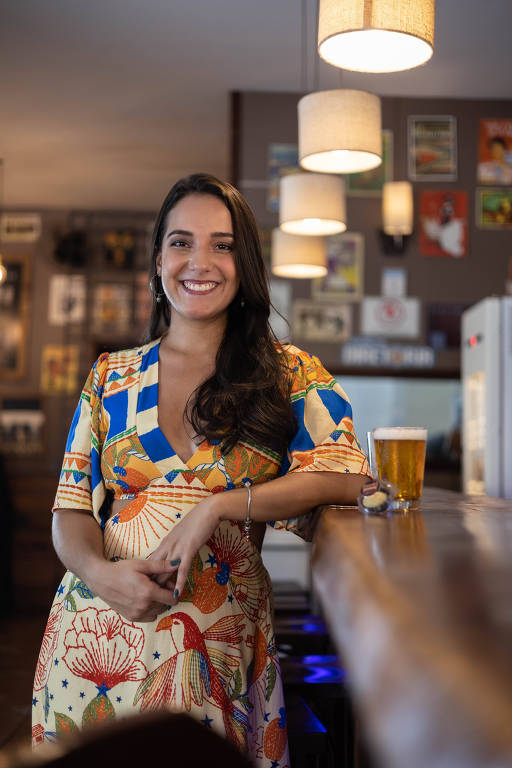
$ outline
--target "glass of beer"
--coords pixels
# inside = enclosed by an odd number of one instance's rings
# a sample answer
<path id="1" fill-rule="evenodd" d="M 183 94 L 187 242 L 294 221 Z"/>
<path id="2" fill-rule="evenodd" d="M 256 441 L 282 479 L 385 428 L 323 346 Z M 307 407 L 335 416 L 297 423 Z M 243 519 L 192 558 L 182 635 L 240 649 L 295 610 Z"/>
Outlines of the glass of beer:
<path id="1" fill-rule="evenodd" d="M 426 447 L 427 429 L 423 427 L 380 427 L 372 431 L 375 460 L 379 479 L 387 480 L 395 485 L 398 490 L 397 497 L 398 507 L 408 508 L 416 503 L 422 495 Z"/>

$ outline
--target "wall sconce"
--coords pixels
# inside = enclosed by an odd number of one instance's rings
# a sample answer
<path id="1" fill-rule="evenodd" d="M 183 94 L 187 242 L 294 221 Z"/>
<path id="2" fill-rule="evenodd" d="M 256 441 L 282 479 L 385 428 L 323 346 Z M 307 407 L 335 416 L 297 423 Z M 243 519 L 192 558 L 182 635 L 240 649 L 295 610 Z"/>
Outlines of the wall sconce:
<path id="1" fill-rule="evenodd" d="M 433 53 L 435 12 L 435 0 L 319 0 L 318 49 L 319 55 L 330 64 L 348 70 L 373 73 L 401 71 L 419 66 L 429 60 Z"/>
<path id="2" fill-rule="evenodd" d="M 382 220 L 381 241 L 384 252 L 390 254 L 404 252 L 409 238 L 413 230 L 413 194 L 411 182 L 406 181 L 394 181 L 384 183 L 382 198 Z"/>
<path id="3" fill-rule="evenodd" d="M 345 183 L 341 177 L 329 174 L 301 173 L 291 173 L 280 178 L 279 218 L 280 228 L 285 232 L 302 235 L 331 235 L 345 231 L 347 227 L 346 222 Z"/>
<path id="4" fill-rule="evenodd" d="M 381 104 L 378 96 L 364 91 L 343 89 L 312 92 L 298 101 L 298 123 L 299 159 L 301 167 L 306 170 L 324 173 L 348 173 L 365 171 L 379 166 L 382 162 Z"/>
<path id="5" fill-rule="evenodd" d="M 309 278 L 322 277 L 327 273 L 326 262 L 326 246 L 324 238 L 319 236 L 304 236 L 283 232 L 279 227 L 272 230 L 271 255 L 271 270 L 273 274 L 283 277 L 296 278 Z"/>

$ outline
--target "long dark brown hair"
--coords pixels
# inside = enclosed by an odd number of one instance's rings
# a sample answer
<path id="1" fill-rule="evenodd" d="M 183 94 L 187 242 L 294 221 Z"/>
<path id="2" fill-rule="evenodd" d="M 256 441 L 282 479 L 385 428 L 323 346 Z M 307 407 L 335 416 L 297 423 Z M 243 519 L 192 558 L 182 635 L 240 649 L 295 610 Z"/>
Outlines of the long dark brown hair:
<path id="1" fill-rule="evenodd" d="M 198 173 L 180 180 L 171 188 L 162 205 L 154 226 L 151 248 L 150 277 L 153 286 L 160 281 L 156 278 L 156 259 L 161 249 L 169 212 L 180 200 L 191 194 L 212 195 L 222 200 L 230 212 L 234 231 L 234 260 L 240 283 L 238 292 L 229 307 L 225 332 L 217 353 L 215 372 L 192 393 L 186 412 L 197 435 L 203 435 L 211 442 L 220 440 L 222 452 L 227 454 L 241 440 L 268 448 L 283 456 L 298 426 L 290 402 L 290 369 L 269 324 L 270 302 L 267 274 L 263 260 L 257 226 L 252 210 L 236 188 L 208 174 Z M 154 340 L 165 332 L 171 321 L 170 308 L 164 296 L 159 303 L 153 297 L 147 340 Z"/>

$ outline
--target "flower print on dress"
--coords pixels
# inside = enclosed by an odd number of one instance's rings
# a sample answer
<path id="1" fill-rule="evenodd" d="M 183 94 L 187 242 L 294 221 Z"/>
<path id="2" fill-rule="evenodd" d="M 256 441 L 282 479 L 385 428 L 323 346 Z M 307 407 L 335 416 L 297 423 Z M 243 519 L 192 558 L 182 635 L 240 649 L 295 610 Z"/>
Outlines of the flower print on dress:
<path id="1" fill-rule="evenodd" d="M 35 692 L 44 688 L 47 683 L 52 666 L 54 654 L 58 644 L 59 634 L 64 607 L 63 602 L 53 604 L 46 626 L 43 638 L 35 674 L 34 687 Z"/>
<path id="2" fill-rule="evenodd" d="M 92 681 L 103 693 L 122 682 L 140 680 L 148 673 L 140 658 L 144 643 L 144 634 L 142 629 L 129 622 L 125 621 L 112 609 L 99 610 L 91 607 L 77 613 L 72 622 L 72 628 L 65 633 L 64 644 L 66 649 L 63 659 L 67 666 L 74 675 Z"/>

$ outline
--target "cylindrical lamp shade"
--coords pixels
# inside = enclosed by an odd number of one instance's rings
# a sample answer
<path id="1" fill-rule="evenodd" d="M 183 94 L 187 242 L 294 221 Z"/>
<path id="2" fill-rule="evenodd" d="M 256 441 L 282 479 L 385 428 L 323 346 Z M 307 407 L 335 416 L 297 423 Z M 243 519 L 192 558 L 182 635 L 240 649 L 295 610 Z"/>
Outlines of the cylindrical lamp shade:
<path id="1" fill-rule="evenodd" d="M 321 277 L 326 274 L 326 247 L 324 237 L 310 236 L 306 237 L 285 232 L 277 228 L 272 230 L 271 257 L 271 269 L 273 274 L 283 277 L 298 278 L 308 278 Z"/>
<path id="2" fill-rule="evenodd" d="M 378 96 L 359 90 L 338 89 L 311 93 L 298 100 L 299 161 L 301 166 L 307 170 L 328 173 L 350 173 L 368 170 L 382 164 L 381 103 Z"/>
<path id="3" fill-rule="evenodd" d="M 382 215 L 383 231 L 389 235 L 410 235 L 413 230 L 413 194 L 411 182 L 406 181 L 395 181 L 391 182 L 387 182 L 383 185 L 382 206 Z"/>
<path id="4" fill-rule="evenodd" d="M 280 185 L 279 212 L 279 221 L 281 229 L 285 232 L 304 235 L 330 235 L 345 231 L 346 227 L 345 184 L 341 177 L 328 174 L 302 173 L 292 173 L 281 178 Z"/>
<path id="5" fill-rule="evenodd" d="M 348 70 L 379 73 L 405 70 L 421 65 L 430 59 L 433 54 L 435 10 L 435 0 L 319 0 L 318 51 L 320 56 L 332 65 Z"/>

